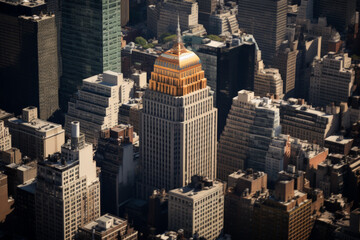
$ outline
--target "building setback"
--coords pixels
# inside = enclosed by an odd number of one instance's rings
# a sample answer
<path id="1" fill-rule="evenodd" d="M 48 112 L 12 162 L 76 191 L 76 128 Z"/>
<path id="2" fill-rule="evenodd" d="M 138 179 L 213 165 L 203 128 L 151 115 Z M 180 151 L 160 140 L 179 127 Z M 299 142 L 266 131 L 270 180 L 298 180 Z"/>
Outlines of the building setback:
<path id="1" fill-rule="evenodd" d="M 224 186 L 222 183 L 215 181 L 213 182 L 198 176 L 193 176 L 191 184 L 185 187 L 174 189 L 169 192 L 168 215 L 168 228 L 171 230 L 180 229 L 184 229 L 184 235 L 188 237 L 192 237 L 195 235 L 202 237 L 208 240 L 214 240 L 218 238 L 223 230 L 224 212 Z"/>
<path id="2" fill-rule="evenodd" d="M 123 78 L 122 74 L 110 71 L 107 71 L 102 74 L 96 75 L 83 80 L 83 84 L 81 88 L 78 92 L 78 96 L 75 100 L 68 103 L 68 112 L 65 116 L 65 128 L 69 136 L 71 129 L 71 121 L 79 121 L 81 124 L 81 130 L 85 135 L 86 141 L 91 143 L 96 144 L 100 131 L 109 128 L 116 126 L 118 123 L 119 106 L 123 103 L 128 102 L 133 93 L 134 82 Z"/>
<path id="3" fill-rule="evenodd" d="M 52 14 L 46 14 L 47 5 L 42 1 L 22 2 L 0 0 L 0 53 L 0 80 L 0 108 L 16 114 L 20 114 L 22 108 L 31 105 L 38 107 L 39 111 L 39 118 L 46 120 L 59 108 L 58 88 L 59 90 L 59 66 L 58 49 L 57 28 L 55 22 L 55 16 Z"/>
<path id="4" fill-rule="evenodd" d="M 232 7 L 230 6 L 222 6 L 221 8 L 219 7 L 214 13 L 210 15 L 208 22 L 208 29 L 207 27 L 208 34 L 222 35 L 225 34 L 239 34 L 240 32 L 239 26 L 237 20 L 237 15 L 238 11 L 237 6 Z"/>
<path id="5" fill-rule="evenodd" d="M 207 176 L 211 179 L 216 179 L 216 159 L 217 139 L 216 135 L 217 115 L 217 109 L 213 107 L 213 98 L 210 88 L 206 86 L 206 79 L 199 57 L 193 52 L 186 49 L 181 41 L 180 27 L 178 24 L 177 39 L 172 49 L 165 52 L 156 60 L 148 88 L 143 97 L 142 128 L 140 138 L 141 168 L 142 175 L 140 190 L 144 199 L 150 196 L 153 190 L 163 188 L 167 190 L 185 186 L 189 183 L 192 176 L 197 174 Z"/>
<path id="6" fill-rule="evenodd" d="M 226 124 L 219 141 L 217 171 L 219 179 L 226 181 L 228 175 L 240 169 L 244 169 L 249 165 L 260 170 L 265 168 L 265 160 L 267 149 L 270 144 L 272 138 L 280 134 L 279 114 L 279 110 L 272 104 L 270 99 L 266 98 L 255 97 L 254 92 L 243 90 L 238 92 L 238 96 L 233 99 L 233 104 L 228 116 Z"/>
<path id="7" fill-rule="evenodd" d="M 121 73 L 121 1 L 112 2 L 103 0 L 101 1 L 82 0 L 78 1 L 68 0 L 63 0 L 62 5 L 61 49 L 62 57 L 62 67 L 63 71 L 60 86 L 60 103 L 62 107 L 66 108 L 71 95 L 75 93 L 77 89 L 81 84 L 83 79 L 102 73 L 108 70 Z"/>
<path id="8" fill-rule="evenodd" d="M 79 226 L 82 226 L 96 219 L 100 216 L 100 184 L 96 167 L 96 163 L 93 159 L 93 154 L 92 145 L 85 143 L 84 135 L 80 134 L 80 127 L 78 122 L 72 122 L 72 129 L 71 140 L 62 146 L 61 151 L 50 156 L 42 161 L 38 162 L 38 173 L 36 189 L 36 198 L 35 202 L 36 208 L 36 233 L 37 239 L 42 240 L 54 239 L 55 240 L 69 240 L 74 238 Z"/>

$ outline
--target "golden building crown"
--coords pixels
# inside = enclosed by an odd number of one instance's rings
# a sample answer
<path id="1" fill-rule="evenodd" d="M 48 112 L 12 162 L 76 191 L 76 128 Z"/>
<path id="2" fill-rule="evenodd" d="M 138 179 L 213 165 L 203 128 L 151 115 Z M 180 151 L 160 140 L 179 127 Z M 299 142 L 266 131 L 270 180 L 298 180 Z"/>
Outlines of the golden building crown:
<path id="1" fill-rule="evenodd" d="M 206 79 L 204 76 L 204 72 L 202 69 L 201 62 L 198 56 L 194 52 L 187 50 L 182 42 L 180 26 L 178 16 L 177 38 L 172 48 L 159 56 L 155 62 L 154 66 L 154 70 L 151 75 L 149 87 L 152 90 L 175 96 L 182 96 L 206 87 Z"/>

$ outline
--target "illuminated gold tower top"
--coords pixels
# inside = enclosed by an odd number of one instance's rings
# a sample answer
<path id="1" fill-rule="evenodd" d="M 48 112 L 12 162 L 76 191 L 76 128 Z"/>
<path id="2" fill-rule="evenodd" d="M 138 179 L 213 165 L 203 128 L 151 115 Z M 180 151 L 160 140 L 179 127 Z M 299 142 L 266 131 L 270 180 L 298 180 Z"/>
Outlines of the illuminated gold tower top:
<path id="1" fill-rule="evenodd" d="M 159 56 L 155 62 L 154 70 L 151 75 L 149 87 L 152 90 L 175 96 L 183 96 L 187 94 L 206 87 L 206 81 L 199 57 L 193 52 L 186 49 L 182 41 L 179 20 L 178 18 L 177 39 L 172 48 Z"/>

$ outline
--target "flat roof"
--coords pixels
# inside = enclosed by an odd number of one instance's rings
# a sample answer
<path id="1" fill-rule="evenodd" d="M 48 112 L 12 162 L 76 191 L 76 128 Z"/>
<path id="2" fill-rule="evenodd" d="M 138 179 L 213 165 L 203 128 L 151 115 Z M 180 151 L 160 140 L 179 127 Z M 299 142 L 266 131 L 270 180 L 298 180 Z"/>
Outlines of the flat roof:
<path id="1" fill-rule="evenodd" d="M 222 42 L 212 40 L 208 43 L 204 44 L 206 46 L 217 48 L 223 47 L 227 45 Z"/>
<path id="2" fill-rule="evenodd" d="M 345 138 L 341 135 L 333 135 L 328 137 L 324 140 L 326 141 L 335 143 L 340 144 L 347 144 L 353 141 L 353 139 L 349 138 Z"/>
<path id="3" fill-rule="evenodd" d="M 94 227 L 97 232 L 101 232 L 106 231 L 123 223 L 127 221 L 126 220 L 109 214 L 106 214 L 101 216 L 95 220 L 83 226 L 83 229 L 90 230 L 92 230 Z M 112 225 L 108 228 L 107 229 L 99 226 L 100 223 L 98 222 L 106 222 L 109 220 L 113 220 L 113 221 Z"/>
<path id="4" fill-rule="evenodd" d="M 333 115 L 327 113 L 319 110 L 314 109 L 312 106 L 306 105 L 292 104 L 287 101 L 281 101 L 280 107 L 281 106 L 289 106 L 300 112 L 303 112 L 308 113 L 322 117 L 324 117 L 329 118 L 333 116 Z"/>
<path id="5" fill-rule="evenodd" d="M 62 125 L 50 122 L 40 119 L 35 119 L 30 122 L 23 121 L 23 120 L 19 118 L 13 117 L 12 119 L 11 117 L 8 121 L 15 124 L 22 125 L 35 130 L 38 132 L 48 132 L 54 129 L 58 128 L 62 128 Z"/>
<path id="6" fill-rule="evenodd" d="M 221 183 L 217 181 L 213 181 L 213 186 L 205 187 L 202 189 L 198 189 L 190 187 L 189 185 L 181 188 L 174 189 L 169 191 L 169 193 L 171 193 L 182 196 L 186 198 L 192 199 L 196 199 L 204 197 L 211 192 L 216 188 L 222 187 L 222 183 Z"/>

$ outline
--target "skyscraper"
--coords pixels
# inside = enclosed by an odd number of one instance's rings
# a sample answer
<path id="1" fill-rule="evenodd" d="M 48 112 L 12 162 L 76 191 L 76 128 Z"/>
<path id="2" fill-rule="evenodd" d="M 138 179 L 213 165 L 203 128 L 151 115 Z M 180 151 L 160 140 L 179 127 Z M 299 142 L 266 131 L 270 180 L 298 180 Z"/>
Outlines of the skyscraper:
<path id="1" fill-rule="evenodd" d="M 62 5 L 61 49 L 62 55 L 62 67 L 63 71 L 60 86 L 60 104 L 65 107 L 71 95 L 76 92 L 77 87 L 81 85 L 82 80 L 91 76 L 102 73 L 109 70 L 121 73 L 121 1 L 103 1 L 82 0 L 78 1 L 68 0 L 63 0 Z"/>
<path id="2" fill-rule="evenodd" d="M 168 190 L 187 185 L 190 181 L 191 176 L 197 175 L 208 176 L 211 180 L 216 178 L 216 157 L 217 139 L 216 135 L 217 115 L 217 109 L 213 107 L 213 98 L 210 88 L 206 86 L 206 81 L 199 57 L 194 53 L 186 49 L 182 42 L 179 23 L 178 22 L 177 39 L 172 49 L 165 52 L 156 60 L 150 81 L 149 87 L 143 98 L 142 128 L 140 141 L 141 151 L 142 185 L 140 190 L 143 197 L 150 196 L 153 189 L 162 188 Z"/>
<path id="3" fill-rule="evenodd" d="M 38 0 L 34 1 L 10 1 L 0 0 L 0 53 L 0 107 L 7 111 L 20 114 L 22 108 L 31 105 L 38 107 L 40 119 L 47 120 L 59 107 L 58 91 L 59 83 L 59 68 L 57 30 L 55 22 L 55 16 L 52 14 L 46 14 L 47 5 L 42 1 Z"/>
<path id="4" fill-rule="evenodd" d="M 263 58 L 266 65 L 271 64 L 271 62 L 275 56 L 281 44 L 285 40 L 286 32 L 287 0 L 238 0 L 238 20 L 240 29 L 244 29 L 248 33 L 253 34 L 263 54 Z"/>
<path id="5" fill-rule="evenodd" d="M 38 173 L 36 189 L 36 231 L 37 239 L 41 240 L 45 239 L 68 240 L 73 239 L 79 227 L 100 217 L 100 183 L 97 174 L 96 163 L 93 159 L 92 145 L 85 143 L 84 135 L 80 134 L 80 129 L 79 122 L 72 122 L 72 128 L 71 141 L 69 141 L 62 146 L 61 153 L 55 153 L 43 161 L 38 162 Z"/>

